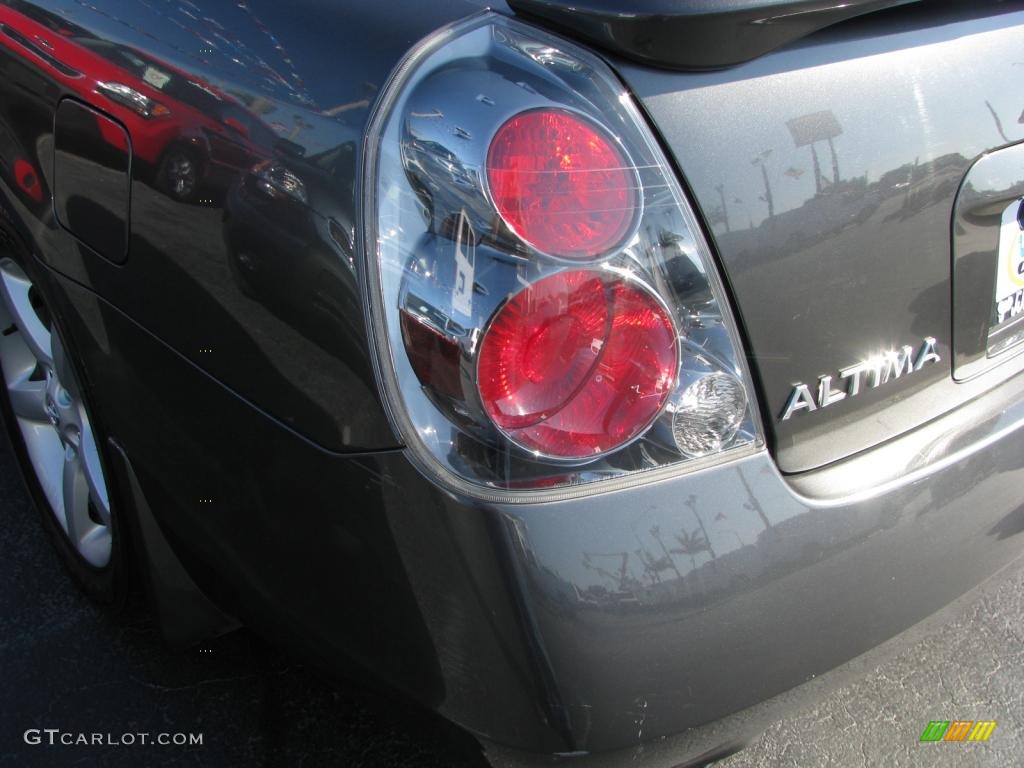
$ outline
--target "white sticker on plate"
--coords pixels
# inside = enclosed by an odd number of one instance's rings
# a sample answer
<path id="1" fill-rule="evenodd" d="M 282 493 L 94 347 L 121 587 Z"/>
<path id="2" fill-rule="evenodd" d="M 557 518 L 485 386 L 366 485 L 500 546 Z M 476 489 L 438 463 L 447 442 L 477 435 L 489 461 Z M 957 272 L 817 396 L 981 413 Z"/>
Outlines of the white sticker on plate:
<path id="1" fill-rule="evenodd" d="M 456 271 L 452 297 L 452 305 L 454 310 L 467 318 L 472 318 L 472 301 L 475 266 L 475 236 L 466 215 L 460 215 L 455 247 Z"/>
<path id="2" fill-rule="evenodd" d="M 170 75 L 147 65 L 143 75 L 143 80 L 150 85 L 158 89 L 162 89 L 171 79 Z"/>
<path id="3" fill-rule="evenodd" d="M 995 317 L 997 325 L 1024 313 L 1024 233 L 1018 217 L 1022 202 L 1017 200 L 1003 211 L 1000 228 L 995 303 Z"/>

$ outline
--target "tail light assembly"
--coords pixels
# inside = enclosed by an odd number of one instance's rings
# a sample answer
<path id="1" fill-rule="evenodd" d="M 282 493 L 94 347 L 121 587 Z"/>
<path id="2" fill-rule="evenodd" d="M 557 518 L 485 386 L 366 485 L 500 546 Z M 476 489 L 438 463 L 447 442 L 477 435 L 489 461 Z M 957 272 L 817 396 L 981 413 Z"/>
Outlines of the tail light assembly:
<path id="1" fill-rule="evenodd" d="M 416 463 L 450 489 L 497 501 L 545 500 L 604 490 L 705 466 L 758 449 L 762 441 L 737 335 L 706 243 L 677 178 L 629 95 L 602 61 L 566 41 L 497 14 L 485 13 L 442 31 L 415 49 L 392 78 L 370 124 L 365 155 L 366 285 L 378 376 L 393 422 Z"/>

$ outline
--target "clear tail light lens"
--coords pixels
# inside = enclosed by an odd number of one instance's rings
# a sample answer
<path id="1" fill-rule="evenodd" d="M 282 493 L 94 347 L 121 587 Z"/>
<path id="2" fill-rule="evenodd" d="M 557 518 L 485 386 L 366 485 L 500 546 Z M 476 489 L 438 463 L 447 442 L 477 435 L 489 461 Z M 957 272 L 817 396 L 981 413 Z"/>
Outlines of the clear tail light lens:
<path id="1" fill-rule="evenodd" d="M 394 423 L 417 462 L 450 488 L 497 500 L 557 498 L 690 469 L 755 449 L 761 442 L 737 339 L 707 246 L 671 168 L 629 96 L 601 60 L 565 41 L 496 14 L 484 13 L 419 45 L 393 78 L 371 124 L 366 154 L 365 225 L 371 332 L 376 341 L 378 374 Z"/>

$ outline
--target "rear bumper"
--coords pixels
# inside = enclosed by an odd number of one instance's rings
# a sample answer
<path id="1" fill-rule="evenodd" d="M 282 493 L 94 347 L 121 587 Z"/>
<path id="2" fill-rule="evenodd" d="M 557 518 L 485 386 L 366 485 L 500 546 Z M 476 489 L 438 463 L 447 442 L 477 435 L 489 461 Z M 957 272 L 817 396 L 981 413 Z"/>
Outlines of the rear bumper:
<path id="1" fill-rule="evenodd" d="M 971 604 L 984 601 L 1006 582 L 1013 579 L 1020 573 L 1022 561 L 1019 557 L 1015 562 L 922 621 L 882 644 L 828 672 L 815 676 L 795 688 L 713 722 L 669 736 L 638 742 L 631 746 L 603 752 L 560 755 L 536 755 L 485 743 L 488 759 L 495 768 L 540 768 L 544 766 L 562 766 L 566 768 L 620 768 L 625 765 L 647 768 L 702 768 L 735 753 L 754 741 L 770 726 L 813 707 L 828 696 L 865 681 L 880 665 L 891 662 L 919 642 L 923 643 L 940 631 L 945 623 L 970 610 Z M 920 731 L 903 733 L 904 737 L 916 741 Z"/>
<path id="2" fill-rule="evenodd" d="M 95 410 L 132 463 L 159 528 L 197 585 L 226 611 L 334 671 L 367 673 L 442 713 L 488 743 L 494 762 L 522 766 L 566 759 L 584 764 L 675 766 L 742 742 L 780 713 L 779 700 L 815 694 L 805 682 L 878 646 L 954 601 L 1024 552 L 1024 411 L 1022 374 L 941 418 L 869 452 L 799 477 L 781 477 L 767 453 L 628 490 L 538 505 L 498 506 L 454 498 L 415 470 L 402 451 L 341 455 L 325 451 L 241 399 L 93 294 L 56 274 L 65 315 L 96 391 L 108 394 Z"/>
<path id="3" fill-rule="evenodd" d="M 1024 553 L 1024 404 L 1019 397 L 1024 380 L 1020 376 L 946 416 L 875 450 L 802 476 L 781 477 L 767 454 L 640 489 L 536 507 L 499 509 L 523 597 L 523 609 L 548 676 L 551 707 L 570 735 L 572 751 L 645 750 L 635 745 L 663 740 L 677 746 L 663 757 L 667 766 L 741 742 L 763 726 L 773 707 L 750 708 L 871 650 L 949 604 Z"/>

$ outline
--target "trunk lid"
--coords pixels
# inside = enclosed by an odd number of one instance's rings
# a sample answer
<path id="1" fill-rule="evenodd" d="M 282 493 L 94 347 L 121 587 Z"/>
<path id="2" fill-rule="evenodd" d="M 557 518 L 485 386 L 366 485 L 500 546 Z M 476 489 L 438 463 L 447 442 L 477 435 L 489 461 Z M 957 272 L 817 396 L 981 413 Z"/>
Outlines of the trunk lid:
<path id="1" fill-rule="evenodd" d="M 981 363 L 969 377 L 953 376 L 954 318 L 987 318 L 993 296 L 1001 214 L 1022 194 L 1024 172 L 1019 151 L 988 161 L 1001 180 L 973 179 L 964 189 L 987 188 L 957 215 L 981 223 L 969 243 L 957 241 L 954 212 L 963 181 L 978 159 L 1024 139 L 1024 83 L 1020 47 L 1024 31 L 1024 12 L 1000 2 L 908 5 L 826 29 L 800 42 L 726 71 L 680 73 L 617 60 L 616 67 L 645 108 L 675 160 L 710 231 L 740 322 L 759 389 L 769 438 L 782 471 L 805 471 L 867 448 L 918 425 L 991 388 L 1024 367 L 1023 344 Z M 959 270 L 954 300 L 954 245 L 971 270 Z"/>
<path id="2" fill-rule="evenodd" d="M 676 69 L 702 69 L 726 66 L 749 60 L 831 25 L 857 16 L 920 0 L 632 0 L 508 0 L 509 5 L 520 14 L 537 18 L 611 52 L 649 64 Z"/>

